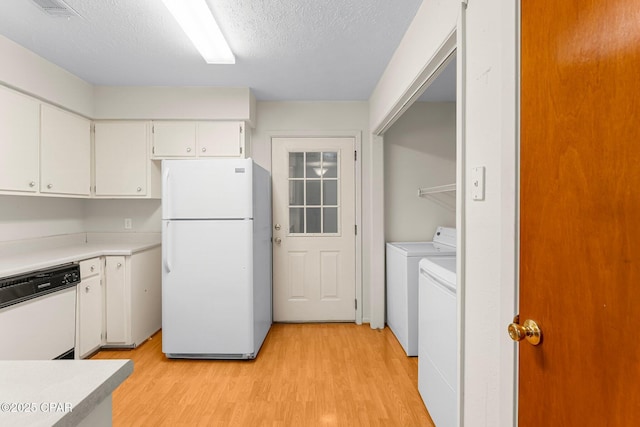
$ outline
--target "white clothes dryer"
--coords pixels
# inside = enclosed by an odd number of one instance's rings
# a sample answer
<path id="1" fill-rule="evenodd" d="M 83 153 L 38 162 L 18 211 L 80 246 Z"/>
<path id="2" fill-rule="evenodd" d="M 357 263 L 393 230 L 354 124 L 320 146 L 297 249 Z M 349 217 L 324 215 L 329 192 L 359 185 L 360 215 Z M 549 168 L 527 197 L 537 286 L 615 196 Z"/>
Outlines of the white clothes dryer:
<path id="1" fill-rule="evenodd" d="M 427 409 L 437 427 L 455 427 L 457 420 L 457 383 L 458 379 L 457 364 L 457 297 L 456 256 L 423 258 L 419 264 L 420 275 L 419 280 L 419 339 L 418 362 L 418 389 Z"/>

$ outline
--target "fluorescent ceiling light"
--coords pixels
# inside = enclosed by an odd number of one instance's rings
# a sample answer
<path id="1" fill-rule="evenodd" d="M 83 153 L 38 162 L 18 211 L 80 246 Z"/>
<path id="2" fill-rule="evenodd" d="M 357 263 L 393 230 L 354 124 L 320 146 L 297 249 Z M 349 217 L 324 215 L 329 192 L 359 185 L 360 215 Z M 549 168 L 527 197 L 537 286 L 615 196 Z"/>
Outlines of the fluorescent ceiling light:
<path id="1" fill-rule="evenodd" d="M 203 57 L 208 64 L 235 64 L 235 57 L 224 37 L 205 0 L 163 0 L 163 2 Z"/>

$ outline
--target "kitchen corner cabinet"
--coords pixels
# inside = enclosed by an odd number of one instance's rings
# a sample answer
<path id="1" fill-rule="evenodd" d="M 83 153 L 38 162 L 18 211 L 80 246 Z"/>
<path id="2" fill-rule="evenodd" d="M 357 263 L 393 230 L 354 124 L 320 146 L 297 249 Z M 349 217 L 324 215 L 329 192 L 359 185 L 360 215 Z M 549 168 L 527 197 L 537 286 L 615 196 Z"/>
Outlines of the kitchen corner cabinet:
<path id="1" fill-rule="evenodd" d="M 39 175 L 38 152 L 39 148 L 40 110 L 40 105 L 38 101 L 0 85 L 0 192 L 24 192 L 33 193 L 38 191 Z"/>
<path id="2" fill-rule="evenodd" d="M 241 121 L 154 121 L 152 125 L 152 134 L 153 140 L 152 157 L 156 159 L 171 158 L 236 157 L 247 157 L 248 140 L 245 129 L 245 123 Z"/>
<path id="3" fill-rule="evenodd" d="M 81 196 L 90 196 L 90 121 L 82 117 L 46 104 L 41 104 L 40 153 L 40 192 L 54 194 Z"/>
<path id="4" fill-rule="evenodd" d="M 94 123 L 94 193 L 96 197 L 117 197 L 160 198 L 160 164 L 149 159 L 149 149 L 150 121 L 101 121 Z"/>
<path id="5" fill-rule="evenodd" d="M 106 334 L 106 340 L 105 347 L 118 347 L 133 348 L 139 345 L 161 328 L 161 251 L 159 246 L 127 256 L 105 256 Z"/>
<path id="6" fill-rule="evenodd" d="M 91 354 L 101 347 L 102 343 L 103 329 L 103 296 L 101 266 L 100 257 L 80 262 L 81 281 L 77 287 L 77 296 L 76 347 L 75 351 L 78 358 L 83 358 Z"/>

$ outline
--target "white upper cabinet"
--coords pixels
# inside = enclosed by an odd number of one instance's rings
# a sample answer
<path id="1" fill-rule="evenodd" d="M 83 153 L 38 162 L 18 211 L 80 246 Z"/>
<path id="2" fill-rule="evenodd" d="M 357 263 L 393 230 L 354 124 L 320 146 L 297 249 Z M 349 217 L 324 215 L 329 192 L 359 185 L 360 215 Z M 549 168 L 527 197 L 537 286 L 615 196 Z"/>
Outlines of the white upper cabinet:
<path id="1" fill-rule="evenodd" d="M 38 192 L 39 173 L 38 168 L 38 151 L 40 120 L 40 105 L 38 101 L 7 88 L 0 86 L 0 191 L 13 192 Z"/>
<path id="2" fill-rule="evenodd" d="M 150 160 L 148 151 L 150 130 L 150 121 L 108 121 L 106 122 L 95 122 L 94 138 L 95 150 L 94 156 L 95 160 L 95 197 L 159 197 L 160 177 L 159 164 Z"/>
<path id="3" fill-rule="evenodd" d="M 180 122 L 164 121 L 154 121 L 153 126 L 153 158 L 160 159 L 164 158 L 179 157 L 187 158 L 191 157 L 246 157 L 246 143 L 245 124 L 241 121 L 184 121 Z"/>
<path id="4" fill-rule="evenodd" d="M 173 157 L 194 157 L 196 145 L 196 130 L 193 122 L 153 122 L 153 155 L 156 158 Z"/>
<path id="5" fill-rule="evenodd" d="M 41 164 L 40 191 L 46 193 L 85 196 L 90 196 L 90 121 L 82 117 L 42 103 L 41 108 Z"/>
<path id="6" fill-rule="evenodd" d="M 243 149 L 244 124 L 240 122 L 197 122 L 197 139 L 198 155 L 202 157 L 241 157 Z"/>

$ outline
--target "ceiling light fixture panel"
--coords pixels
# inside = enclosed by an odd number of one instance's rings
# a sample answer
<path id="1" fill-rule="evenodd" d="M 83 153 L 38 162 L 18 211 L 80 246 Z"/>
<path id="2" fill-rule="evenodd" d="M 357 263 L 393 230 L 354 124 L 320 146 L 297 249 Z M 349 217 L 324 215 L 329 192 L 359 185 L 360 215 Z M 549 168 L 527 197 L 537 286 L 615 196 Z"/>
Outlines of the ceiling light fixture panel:
<path id="1" fill-rule="evenodd" d="M 62 0 L 32 0 L 42 11 L 48 15 L 56 17 L 64 17 L 69 18 L 79 16 L 77 12 Z"/>
<path id="2" fill-rule="evenodd" d="M 223 35 L 219 26 L 215 20 L 208 5 L 205 0 L 163 0 L 163 2 L 208 64 L 235 64 L 235 57 Z"/>

